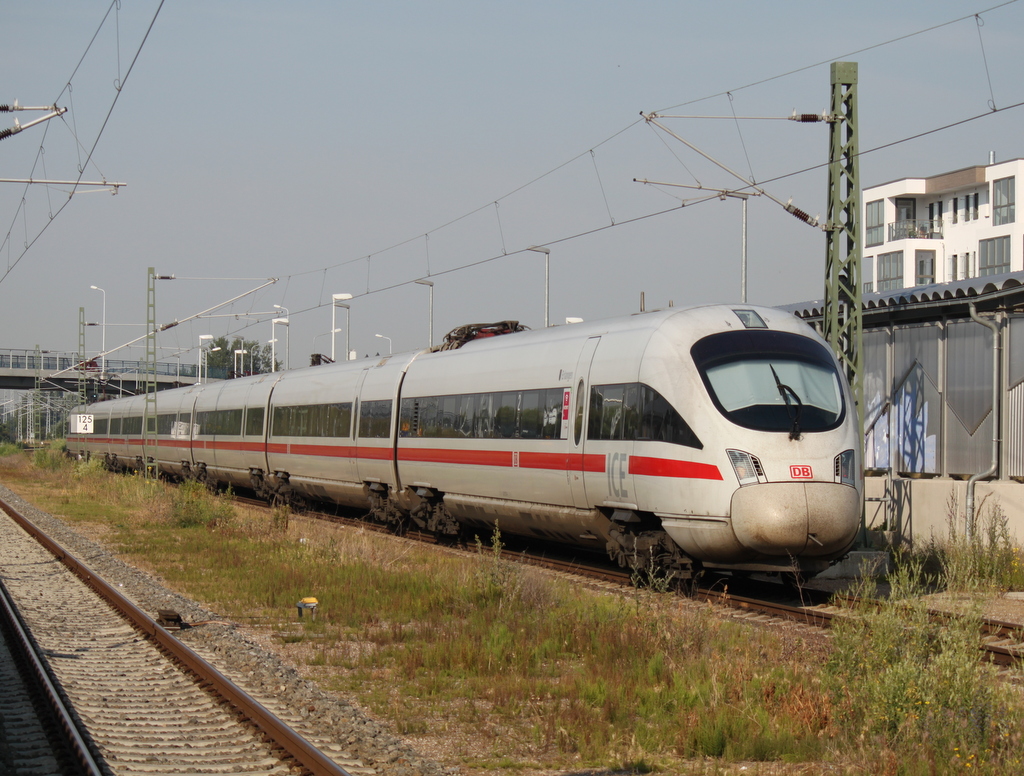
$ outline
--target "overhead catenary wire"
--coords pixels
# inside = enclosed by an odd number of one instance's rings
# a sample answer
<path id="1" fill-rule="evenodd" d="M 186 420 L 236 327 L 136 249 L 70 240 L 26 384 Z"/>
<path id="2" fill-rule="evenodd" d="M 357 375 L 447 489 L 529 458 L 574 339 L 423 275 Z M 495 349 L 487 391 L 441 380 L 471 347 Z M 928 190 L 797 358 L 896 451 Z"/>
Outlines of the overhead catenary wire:
<path id="1" fill-rule="evenodd" d="M 321 273 L 326 280 L 326 275 L 330 270 L 343 267 L 366 260 L 367 264 L 367 276 L 366 293 L 370 294 L 392 289 L 412 282 L 414 280 L 402 281 L 377 288 L 371 288 L 371 265 L 373 259 L 383 253 L 416 241 L 422 236 L 428 242 L 431 234 L 457 223 L 493 205 L 495 209 L 495 215 L 502 246 L 502 251 L 501 255 L 492 256 L 484 259 L 470 262 L 434 274 L 448 274 L 481 265 L 520 252 L 505 245 L 505 236 L 502 226 L 500 214 L 498 209 L 501 201 L 510 196 L 524 190 L 578 160 L 586 154 L 590 154 L 596 170 L 596 164 L 595 149 L 599 149 L 636 126 L 641 121 L 639 120 L 633 122 L 607 137 L 587 150 L 569 159 L 561 164 L 521 185 L 512 189 L 497 199 L 487 203 L 464 214 L 448 221 L 432 229 L 396 243 L 384 249 L 365 255 L 324 266 L 288 275 L 286 279 L 295 278 L 314 273 Z M 905 35 L 900 36 L 860 49 L 844 56 L 848 56 L 884 46 L 954 24 L 972 18 L 978 20 L 981 14 L 985 14 L 997 9 L 1014 4 L 1018 0 L 1009 0 L 979 12 L 928 27 Z M 650 218 L 661 216 L 674 211 L 679 208 L 671 208 L 641 215 L 616 224 L 611 216 L 607 201 L 607 197 L 605 194 L 605 201 L 606 207 L 609 211 L 609 217 L 612 223 L 595 229 L 586 230 L 551 241 L 545 244 L 555 244 L 591 234 L 613 226 L 632 223 Z M 808 69 L 826 64 L 836 58 L 831 57 L 826 60 L 783 73 L 779 75 L 753 82 L 744 86 L 735 87 L 727 91 L 679 104 L 680 105 L 687 105 L 717 96 L 724 95 L 732 97 L 732 93 L 803 71 Z M 897 140 L 867 151 L 862 151 L 860 155 L 892 146 L 937 132 L 974 120 L 981 116 L 975 116 L 905 138 Z M 796 175 L 825 167 L 828 163 L 821 163 L 775 177 L 766 181 L 762 181 L 760 185 L 784 179 Z M 713 118 L 733 119 L 735 122 L 741 118 L 756 118 L 778 120 L 792 119 L 792 117 L 741 117 L 734 115 Z M 296 312 L 304 312 L 315 309 L 321 305 L 319 304 L 313 307 L 307 307 Z M 428 247 L 427 252 L 427 259 L 428 275 L 430 275 L 430 260 Z M 699 204 L 700 199 L 693 202 L 684 202 L 683 207 L 692 204 Z M 598 182 L 604 195 L 603 184 L 598 173 Z M 1001 110 L 1018 107 L 1019 103 L 1015 105 L 1007 106 Z M 1 283 L 6 276 L 6 273 L 0 280 Z M 131 67 L 125 77 L 131 73 Z M 9 266 L 8 274 L 13 267 Z M 994 109 L 992 113 L 999 112 Z M 123 86 L 123 82 L 118 85 Z"/>
<path id="2" fill-rule="evenodd" d="M 118 78 L 113 99 L 83 163 L 80 158 L 78 181 L 84 176 L 118 101 L 124 85 L 131 73 L 161 11 L 165 0 L 160 0 L 158 6 L 123 78 Z M 0 277 L 1 285 L 15 268 L 72 200 L 79 184 L 75 183 L 66 199 L 56 211 L 52 212 L 37 234 L 25 243 L 23 250 L 12 263 L 9 261 L 6 269 Z M 73 78 L 110 14 L 112 10 L 120 7 L 120 0 L 113 0 L 96 31 L 63 90 L 70 91 Z M 8 231 L 4 241 L 10 248 L 13 225 Z M 25 197 L 22 196 L 20 208 L 24 216 Z M 120 59 L 118 53 L 118 69 L 120 77 Z M 26 237 L 28 235 L 26 219 Z M 14 222 L 18 221 L 15 213 Z"/>

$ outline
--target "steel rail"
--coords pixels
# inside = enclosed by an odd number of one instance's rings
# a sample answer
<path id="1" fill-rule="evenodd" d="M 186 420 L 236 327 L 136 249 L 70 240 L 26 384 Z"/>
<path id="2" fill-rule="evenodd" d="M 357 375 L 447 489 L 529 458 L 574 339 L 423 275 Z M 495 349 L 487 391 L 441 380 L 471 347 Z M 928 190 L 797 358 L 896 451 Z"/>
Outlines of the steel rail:
<path id="1" fill-rule="evenodd" d="M 64 733 L 65 741 L 68 745 L 75 760 L 86 776 L 102 776 L 103 772 L 93 756 L 85 740 L 85 735 L 64 702 L 56 685 L 40 656 L 35 643 L 29 634 L 24 622 L 5 585 L 0 580 L 0 609 L 14 639 L 11 647 L 17 650 L 26 663 L 56 722 Z"/>
<path id="2" fill-rule="evenodd" d="M 138 607 L 4 500 L 0 498 L 0 508 L 69 569 L 139 630 L 190 671 L 213 692 L 238 709 L 276 745 L 292 757 L 297 765 L 315 776 L 352 776 L 349 772 L 331 760 L 279 718 L 233 683 L 216 668 L 173 636 Z"/>

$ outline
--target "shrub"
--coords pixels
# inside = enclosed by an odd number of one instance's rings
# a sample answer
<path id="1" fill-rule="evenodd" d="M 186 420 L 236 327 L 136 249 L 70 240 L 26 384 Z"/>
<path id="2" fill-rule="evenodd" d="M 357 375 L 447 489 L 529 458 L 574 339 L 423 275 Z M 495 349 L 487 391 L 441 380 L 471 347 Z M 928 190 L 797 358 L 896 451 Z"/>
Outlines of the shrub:
<path id="1" fill-rule="evenodd" d="M 869 742 L 875 751 L 863 751 L 862 757 L 882 757 L 886 752 L 915 761 L 946 762 L 955 757 L 970 757 L 975 763 L 996 761 L 1006 754 L 1009 732 L 1017 726 L 1020 715 L 1005 686 L 998 682 L 994 668 L 978 661 L 979 615 L 975 612 L 939 625 L 932 622 L 922 595 L 932 581 L 922 573 L 922 557 L 907 559 L 890 578 L 891 596 L 876 607 L 869 604 L 833 626 L 834 650 L 826 668 L 827 681 L 843 725 L 849 726 L 849 739 Z M 874 593 L 868 583 L 858 593 L 866 599 Z"/>
<path id="2" fill-rule="evenodd" d="M 33 456 L 33 463 L 36 468 L 49 471 L 57 471 L 70 467 L 70 460 L 65 456 L 63 451 L 48 447 L 35 449 Z"/>
<path id="3" fill-rule="evenodd" d="M 7 457 L 15 455 L 20 455 L 23 451 L 23 447 L 13 442 L 4 442 L 0 444 L 0 457 Z"/>
<path id="4" fill-rule="evenodd" d="M 947 498 L 947 537 L 943 540 L 932 540 L 924 551 L 923 558 L 941 579 L 948 590 L 955 593 L 988 593 L 1024 589 L 1024 568 L 1021 563 L 1021 550 L 1014 542 L 1005 513 L 997 501 L 984 499 L 978 504 L 974 529 L 969 535 L 965 529 L 965 516 L 961 513 L 955 491 Z"/>
<path id="5" fill-rule="evenodd" d="M 211 528 L 224 525 L 229 522 L 233 514 L 233 508 L 228 497 L 224 498 L 210 493 L 204 485 L 196 481 L 186 481 L 173 491 L 172 500 L 172 516 L 178 526 L 184 528 L 189 528 L 202 526 Z"/>

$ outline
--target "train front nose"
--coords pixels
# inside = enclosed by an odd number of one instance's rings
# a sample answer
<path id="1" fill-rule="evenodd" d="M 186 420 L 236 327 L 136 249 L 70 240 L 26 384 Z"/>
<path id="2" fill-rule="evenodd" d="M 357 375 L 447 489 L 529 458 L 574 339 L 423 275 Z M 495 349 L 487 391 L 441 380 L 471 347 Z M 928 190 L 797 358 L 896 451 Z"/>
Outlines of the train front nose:
<path id="1" fill-rule="evenodd" d="M 859 526 L 861 507 L 860 495 L 856 489 L 846 485 L 822 482 L 785 482 L 781 483 L 767 483 L 741 488 L 734 493 L 731 504 L 731 522 L 735 537 L 746 548 L 765 555 L 786 556 L 835 556 L 843 552 L 852 544 Z"/>

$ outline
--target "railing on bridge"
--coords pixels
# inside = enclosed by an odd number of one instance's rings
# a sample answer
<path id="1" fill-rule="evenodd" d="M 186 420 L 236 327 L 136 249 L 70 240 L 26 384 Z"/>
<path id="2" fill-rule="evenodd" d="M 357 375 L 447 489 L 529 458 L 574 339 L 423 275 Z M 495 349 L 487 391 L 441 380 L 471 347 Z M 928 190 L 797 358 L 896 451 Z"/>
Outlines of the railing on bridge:
<path id="1" fill-rule="evenodd" d="M 0 350 L 0 369 L 12 369 L 39 370 L 49 373 L 66 370 L 73 370 L 78 362 L 78 354 L 66 353 L 40 353 L 34 350 L 14 349 Z M 115 379 L 122 376 L 145 374 L 147 370 L 147 362 L 136 360 L 120 360 L 107 358 L 105 364 L 107 374 Z M 163 376 L 175 376 L 187 381 L 196 381 L 198 374 L 198 365 L 175 362 L 157 362 L 156 367 L 157 374 Z M 90 358 L 85 361 L 85 371 L 92 377 L 99 375 L 101 364 L 100 359 Z M 227 379 L 230 370 L 224 367 L 210 367 L 210 379 Z"/>

